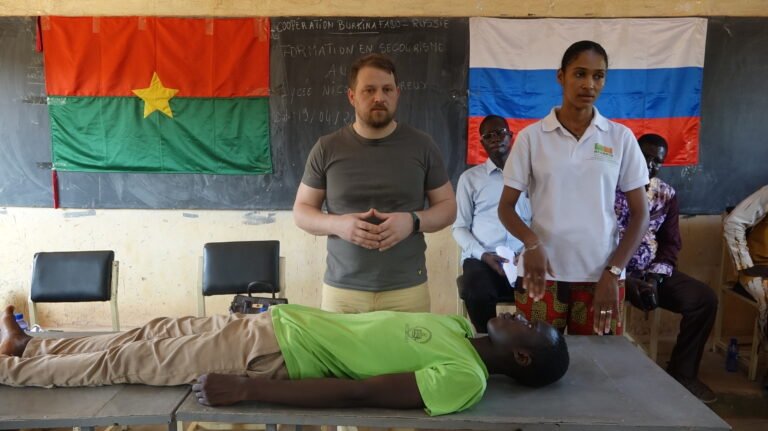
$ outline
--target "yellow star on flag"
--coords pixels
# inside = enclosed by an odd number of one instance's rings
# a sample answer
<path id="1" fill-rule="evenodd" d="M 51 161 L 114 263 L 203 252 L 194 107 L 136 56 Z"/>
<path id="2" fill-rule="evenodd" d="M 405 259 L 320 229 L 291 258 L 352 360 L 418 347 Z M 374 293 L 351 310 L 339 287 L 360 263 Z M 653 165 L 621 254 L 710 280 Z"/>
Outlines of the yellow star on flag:
<path id="1" fill-rule="evenodd" d="M 149 87 L 141 89 L 135 89 L 131 91 L 144 101 L 144 118 L 148 117 L 151 113 L 157 110 L 169 117 L 173 119 L 173 113 L 169 104 L 169 101 L 179 90 L 164 87 L 155 71 Z"/>

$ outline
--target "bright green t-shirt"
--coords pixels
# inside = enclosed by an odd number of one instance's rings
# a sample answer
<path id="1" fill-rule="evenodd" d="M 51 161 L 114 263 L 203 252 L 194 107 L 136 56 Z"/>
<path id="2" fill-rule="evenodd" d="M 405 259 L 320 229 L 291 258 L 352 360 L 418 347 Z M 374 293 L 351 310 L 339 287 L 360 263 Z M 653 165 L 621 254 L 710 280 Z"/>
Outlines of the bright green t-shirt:
<path id="1" fill-rule="evenodd" d="M 429 415 L 438 415 L 456 412 L 470 407 L 481 399 L 486 387 L 488 372 L 477 352 L 469 341 L 472 331 L 467 320 L 459 316 L 383 311 L 361 314 L 338 314 L 293 304 L 270 307 L 276 335 L 291 379 L 302 379 L 328 377 L 363 379 L 381 375 L 408 372 L 414 372 L 420 393 Z"/>

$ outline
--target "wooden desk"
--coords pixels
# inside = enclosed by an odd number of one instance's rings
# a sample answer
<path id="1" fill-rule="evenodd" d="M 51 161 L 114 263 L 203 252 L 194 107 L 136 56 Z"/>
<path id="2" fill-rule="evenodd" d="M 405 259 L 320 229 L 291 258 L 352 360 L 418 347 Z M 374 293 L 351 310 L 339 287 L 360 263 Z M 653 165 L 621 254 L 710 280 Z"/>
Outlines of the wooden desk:
<path id="1" fill-rule="evenodd" d="M 254 403 L 243 403 L 228 407 L 207 407 L 198 404 L 193 396 L 188 396 L 176 412 L 177 421 L 314 425 L 350 425 L 388 427 L 494 430 L 703 430 L 730 430 L 728 425 L 623 337 L 568 337 L 571 362 L 569 371 L 560 382 L 544 388 L 532 389 L 519 386 L 503 376 L 493 376 L 483 400 L 473 408 L 460 413 L 429 418 L 422 410 L 353 409 L 304 409 Z"/>
<path id="2" fill-rule="evenodd" d="M 79 427 L 90 431 L 96 426 L 152 424 L 168 424 L 169 430 L 175 430 L 174 411 L 191 390 L 189 385 L 170 387 L 155 387 L 139 385 L 120 385 L 97 387 L 65 388 L 17 388 L 0 385 L 0 429 Z M 47 332 L 34 335 L 49 338 L 70 337 L 95 334 L 96 333 Z"/>

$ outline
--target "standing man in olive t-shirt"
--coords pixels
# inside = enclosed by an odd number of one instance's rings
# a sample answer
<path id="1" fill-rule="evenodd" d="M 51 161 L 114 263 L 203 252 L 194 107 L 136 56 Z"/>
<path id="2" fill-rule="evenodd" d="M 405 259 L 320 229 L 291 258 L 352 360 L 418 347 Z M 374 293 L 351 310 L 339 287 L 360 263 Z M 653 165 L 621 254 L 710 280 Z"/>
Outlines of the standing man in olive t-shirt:
<path id="1" fill-rule="evenodd" d="M 429 136 L 413 128 L 393 121 L 400 93 L 394 64 L 387 56 L 372 54 L 356 60 L 350 68 L 348 98 L 355 111 L 355 123 L 319 139 L 310 153 L 293 208 L 295 223 L 302 229 L 314 235 L 327 235 L 327 267 L 323 282 L 321 309 L 329 311 L 354 313 L 380 310 L 429 311 L 429 298 L 425 260 L 426 243 L 422 232 L 434 232 L 452 224 L 456 215 L 455 196 L 438 149 Z M 429 203 L 429 209 L 424 209 L 425 197 Z M 327 213 L 321 210 L 325 201 Z"/>

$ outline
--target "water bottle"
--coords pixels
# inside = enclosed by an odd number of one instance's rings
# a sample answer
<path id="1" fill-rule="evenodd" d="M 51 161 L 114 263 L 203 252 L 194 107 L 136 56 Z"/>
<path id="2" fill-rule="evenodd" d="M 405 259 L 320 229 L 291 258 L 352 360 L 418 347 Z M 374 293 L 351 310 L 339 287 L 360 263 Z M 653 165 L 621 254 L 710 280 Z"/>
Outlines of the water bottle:
<path id="1" fill-rule="evenodd" d="M 25 332 L 29 330 L 29 327 L 27 323 L 24 319 L 24 317 L 23 313 L 15 313 L 14 315 L 16 322 L 19 326 Z"/>
<path id="2" fill-rule="evenodd" d="M 736 372 L 738 369 L 738 357 L 739 353 L 738 342 L 736 338 L 731 338 L 728 347 L 726 357 L 726 370 L 730 372 Z"/>

